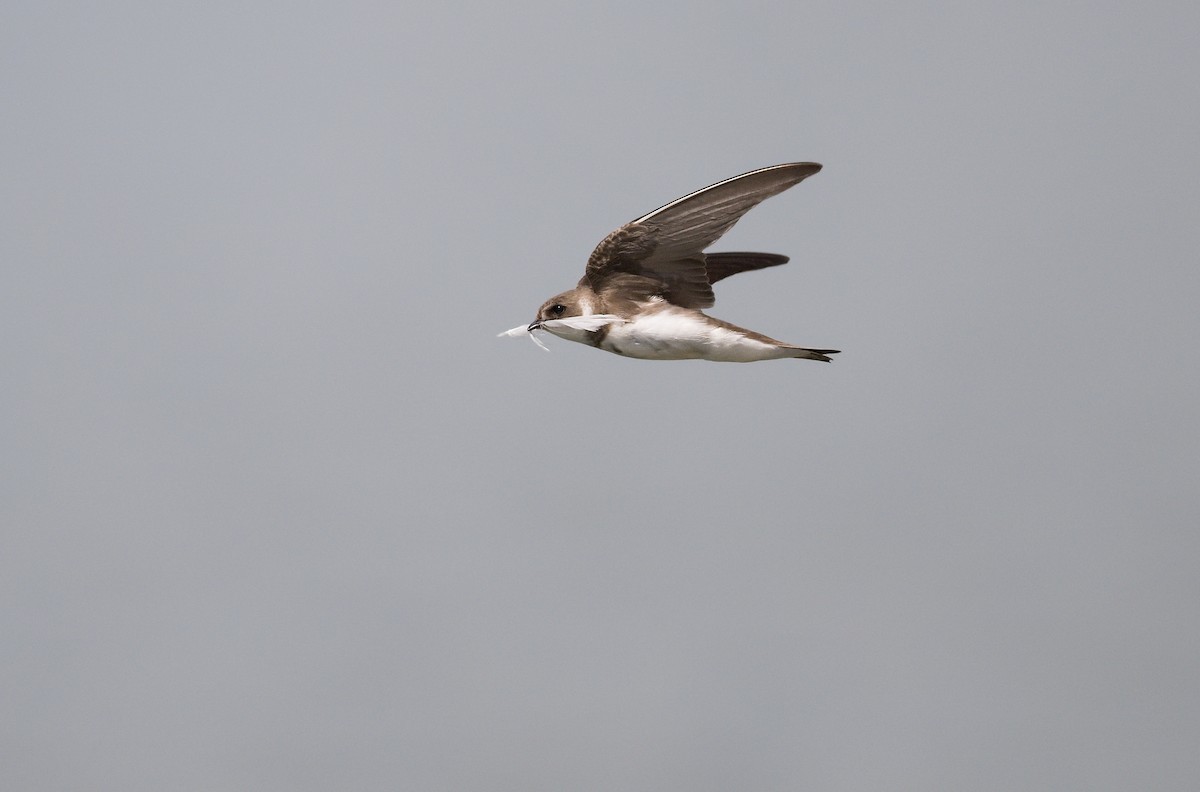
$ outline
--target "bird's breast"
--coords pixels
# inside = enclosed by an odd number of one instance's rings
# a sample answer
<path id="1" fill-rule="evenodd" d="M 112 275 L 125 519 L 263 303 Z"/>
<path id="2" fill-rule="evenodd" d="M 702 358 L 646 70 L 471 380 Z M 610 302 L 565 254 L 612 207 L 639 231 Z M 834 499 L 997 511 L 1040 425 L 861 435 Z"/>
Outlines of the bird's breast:
<path id="1" fill-rule="evenodd" d="M 778 347 L 757 340 L 724 326 L 695 310 L 671 307 L 664 309 L 647 311 L 630 317 L 625 323 L 612 323 L 598 345 L 601 349 L 628 357 L 659 360 L 684 359 L 705 359 L 719 361 L 742 362 L 767 359 L 780 356 Z"/>

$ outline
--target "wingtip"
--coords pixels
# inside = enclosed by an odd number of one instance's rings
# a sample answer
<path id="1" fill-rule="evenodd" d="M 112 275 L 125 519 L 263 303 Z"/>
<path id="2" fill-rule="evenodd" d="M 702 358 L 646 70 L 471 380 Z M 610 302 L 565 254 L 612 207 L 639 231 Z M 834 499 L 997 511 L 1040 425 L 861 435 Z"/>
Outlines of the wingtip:
<path id="1" fill-rule="evenodd" d="M 794 162 L 768 167 L 761 170 L 766 171 L 782 171 L 788 173 L 793 184 L 798 183 L 809 177 L 814 175 L 821 171 L 823 167 L 822 163 L 812 162 Z"/>
<path id="2" fill-rule="evenodd" d="M 806 161 L 798 161 L 769 166 L 764 167 L 749 173 L 754 173 L 781 170 L 793 170 L 803 172 L 807 175 L 812 175 L 822 170 L 823 166 L 821 163 Z"/>

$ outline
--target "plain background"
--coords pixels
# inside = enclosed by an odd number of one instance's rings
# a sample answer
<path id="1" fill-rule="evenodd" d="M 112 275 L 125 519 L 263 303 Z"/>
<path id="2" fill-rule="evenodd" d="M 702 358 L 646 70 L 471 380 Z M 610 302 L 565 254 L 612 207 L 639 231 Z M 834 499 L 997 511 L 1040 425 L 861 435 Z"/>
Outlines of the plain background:
<path id="1" fill-rule="evenodd" d="M 0 781 L 7 790 L 630 790 L 1193 789 L 1200 774 L 1200 56 L 1197 3 L 666 3 L 594 4 L 5 3 L 0 33 L 2 460 L 0 583 Z M 542 300 L 574 284 L 592 247 L 612 228 L 692 190 L 754 168 L 798 159 L 823 162 L 826 170 L 756 209 L 713 249 L 786 252 L 791 265 L 722 282 L 713 314 L 794 343 L 845 350 L 832 365 L 788 360 L 747 365 L 628 360 L 550 338 L 551 354 L 495 333 L 531 319 Z"/>

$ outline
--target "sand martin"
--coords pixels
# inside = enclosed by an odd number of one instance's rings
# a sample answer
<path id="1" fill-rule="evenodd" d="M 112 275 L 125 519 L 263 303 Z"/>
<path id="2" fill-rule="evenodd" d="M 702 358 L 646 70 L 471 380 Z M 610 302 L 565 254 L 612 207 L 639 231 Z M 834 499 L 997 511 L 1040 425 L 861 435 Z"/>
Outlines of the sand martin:
<path id="1" fill-rule="evenodd" d="M 541 330 L 623 356 L 652 360 L 689 359 L 735 362 L 796 358 L 826 361 L 838 350 L 801 348 L 706 315 L 700 310 L 714 305 L 713 284 L 729 275 L 784 264 L 789 258 L 776 254 L 739 252 L 703 253 L 756 204 L 791 187 L 822 169 L 818 163 L 791 163 L 764 168 L 730 178 L 677 199 L 613 231 L 593 250 L 579 285 L 544 302 L 533 322 L 500 335 L 528 334 L 541 345 L 534 332 Z"/>

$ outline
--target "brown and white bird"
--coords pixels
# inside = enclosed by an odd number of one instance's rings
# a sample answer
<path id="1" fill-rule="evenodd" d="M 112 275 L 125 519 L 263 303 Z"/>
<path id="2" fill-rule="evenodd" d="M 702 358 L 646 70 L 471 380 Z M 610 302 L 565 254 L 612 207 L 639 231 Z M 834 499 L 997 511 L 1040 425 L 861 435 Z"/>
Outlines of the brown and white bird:
<path id="1" fill-rule="evenodd" d="M 743 362 L 787 358 L 828 361 L 838 350 L 806 348 L 789 344 L 709 316 L 700 310 L 714 305 L 713 284 L 730 275 L 787 263 L 787 256 L 765 253 L 704 253 L 705 249 L 728 231 L 743 215 L 760 202 L 791 187 L 822 169 L 818 163 L 791 163 L 764 168 L 727 179 L 673 201 L 611 232 L 594 250 L 576 287 L 546 300 L 533 322 L 500 335 L 531 334 L 539 330 L 627 357 L 658 360 L 697 359 L 726 362 Z"/>

